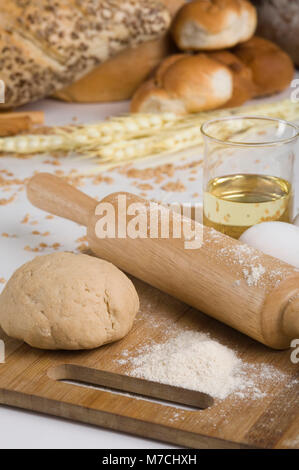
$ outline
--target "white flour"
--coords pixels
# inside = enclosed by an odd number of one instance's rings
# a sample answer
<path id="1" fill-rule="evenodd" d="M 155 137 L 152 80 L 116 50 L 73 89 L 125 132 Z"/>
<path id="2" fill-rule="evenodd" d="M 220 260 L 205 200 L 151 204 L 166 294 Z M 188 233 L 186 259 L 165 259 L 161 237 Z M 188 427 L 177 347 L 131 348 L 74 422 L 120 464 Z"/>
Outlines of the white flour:
<path id="1" fill-rule="evenodd" d="M 243 399 L 247 398 L 258 399 L 266 395 L 267 384 L 274 381 L 277 383 L 285 380 L 287 376 L 273 367 L 265 364 L 253 365 L 246 364 L 236 355 L 234 351 L 216 341 L 211 339 L 208 335 L 193 331 L 182 331 L 162 344 L 154 344 L 141 348 L 137 357 L 117 360 L 121 364 L 127 363 L 131 365 L 130 375 L 158 382 L 203 392 L 222 400 L 232 393 L 237 398 Z"/>
<path id="2" fill-rule="evenodd" d="M 264 267 L 260 264 L 257 266 L 252 266 L 250 270 L 246 269 L 243 269 L 243 273 L 246 280 L 248 286 L 257 286 L 259 281 L 261 277 L 266 271 Z"/>
<path id="3" fill-rule="evenodd" d="M 277 287 L 281 281 L 296 271 L 296 268 L 290 266 L 276 258 L 276 267 L 271 269 L 263 267 L 264 255 L 256 249 L 245 244 L 242 244 L 223 246 L 223 237 L 221 233 L 213 229 L 209 229 L 209 236 L 205 238 L 204 243 L 208 245 L 213 242 L 213 255 L 217 261 L 224 263 L 228 266 L 235 266 L 240 268 L 240 273 L 241 277 L 234 284 L 239 285 L 242 283 L 238 281 L 244 280 L 249 287 Z"/>

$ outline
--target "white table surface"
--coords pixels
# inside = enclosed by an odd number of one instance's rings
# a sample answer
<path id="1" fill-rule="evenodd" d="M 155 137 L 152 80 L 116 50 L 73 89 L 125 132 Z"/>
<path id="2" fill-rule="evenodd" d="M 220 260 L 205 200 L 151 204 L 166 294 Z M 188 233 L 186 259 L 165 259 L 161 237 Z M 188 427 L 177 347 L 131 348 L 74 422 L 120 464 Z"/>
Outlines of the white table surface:
<path id="1" fill-rule="evenodd" d="M 0 448 L 97 448 L 102 449 L 125 448 L 142 448 L 147 449 L 172 448 L 165 444 L 99 428 L 39 414 L 10 408 L 0 405 Z M 23 190 L 17 194 L 16 200 L 11 204 L 0 206 L 0 277 L 8 280 L 15 269 L 25 262 L 33 258 L 36 254 L 24 250 L 25 245 L 35 246 L 41 242 L 53 243 L 60 242 L 62 251 L 75 250 L 78 244 L 74 241 L 84 234 L 84 229 L 70 222 L 58 218 L 47 220 L 44 213 L 32 207 L 26 198 Z M 45 110 L 47 125 L 72 123 L 72 118 L 76 117 L 79 122 L 90 122 L 101 120 L 110 115 L 127 112 L 129 107 L 127 102 L 108 104 L 78 105 L 61 103 L 53 100 L 47 100 L 24 107 L 30 109 Z M 22 178 L 32 175 L 35 170 L 42 171 L 54 171 L 62 168 L 66 173 L 73 168 L 88 168 L 93 165 L 89 162 L 79 162 L 72 159 L 66 159 L 60 168 L 43 162 L 49 158 L 36 157 L 26 160 L 22 160 L 14 158 L 0 158 L 0 169 L 6 169 L 12 171 L 16 177 Z M 190 181 L 190 170 L 179 170 L 171 180 L 176 182 L 179 178 L 188 189 L 183 193 L 167 193 L 158 185 L 154 185 L 154 190 L 147 191 L 148 197 L 177 201 L 190 200 L 191 195 L 196 192 L 201 193 L 201 172 L 199 171 L 195 181 Z M 130 191 L 138 194 L 142 192 L 134 186 L 134 180 L 114 172 L 109 174 L 114 180 L 113 184 L 106 184 L 94 185 L 89 182 L 81 189 L 89 194 L 100 198 L 113 191 L 120 190 Z M 42 232 L 51 231 L 51 235 L 47 239 L 32 235 L 33 228 Z M 0 198 L 7 198 L 16 191 L 14 187 L 10 192 L 5 192 L 0 187 Z M 1 237 L 2 232 L 17 234 L 17 238 L 5 238 Z M 28 225 L 20 223 L 26 213 L 30 214 L 30 221 Z M 290 90 L 274 99 L 290 96 Z M 44 249 L 43 253 L 50 253 L 53 249 Z M 29 225 L 36 220 L 39 222 L 37 226 Z M 0 283 L 0 292 L 4 285 Z M 295 206 L 298 212 L 298 201 Z"/>

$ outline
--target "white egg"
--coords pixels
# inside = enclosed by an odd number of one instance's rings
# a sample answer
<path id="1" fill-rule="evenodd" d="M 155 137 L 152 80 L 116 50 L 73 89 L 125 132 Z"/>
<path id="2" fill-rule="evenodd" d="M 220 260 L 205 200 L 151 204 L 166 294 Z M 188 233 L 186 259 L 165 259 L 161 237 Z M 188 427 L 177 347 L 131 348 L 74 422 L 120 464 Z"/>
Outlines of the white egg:
<path id="1" fill-rule="evenodd" d="M 280 222 L 265 222 L 253 226 L 248 229 L 241 235 L 240 240 L 241 241 L 267 254 L 277 258 L 287 263 L 299 268 L 299 227 L 288 223 Z"/>

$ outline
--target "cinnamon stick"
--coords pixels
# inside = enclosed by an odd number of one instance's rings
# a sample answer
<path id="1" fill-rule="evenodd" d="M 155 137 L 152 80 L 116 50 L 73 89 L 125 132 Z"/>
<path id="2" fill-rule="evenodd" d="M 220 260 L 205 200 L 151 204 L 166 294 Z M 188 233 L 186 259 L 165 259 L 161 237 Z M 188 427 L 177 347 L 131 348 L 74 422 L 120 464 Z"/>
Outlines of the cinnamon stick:
<path id="1" fill-rule="evenodd" d="M 12 136 L 28 130 L 32 127 L 32 122 L 30 118 L 31 117 L 25 116 L 18 117 L 14 117 L 5 119 L 0 119 L 0 137 Z"/>

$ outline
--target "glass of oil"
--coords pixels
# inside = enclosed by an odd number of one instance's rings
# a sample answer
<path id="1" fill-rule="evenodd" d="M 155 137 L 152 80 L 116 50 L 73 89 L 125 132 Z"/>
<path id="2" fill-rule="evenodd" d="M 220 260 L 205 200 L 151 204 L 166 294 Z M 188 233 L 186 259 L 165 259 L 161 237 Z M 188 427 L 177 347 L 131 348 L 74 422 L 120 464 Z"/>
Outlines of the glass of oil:
<path id="1" fill-rule="evenodd" d="M 206 122 L 201 128 L 205 144 L 204 173 L 203 223 L 234 238 L 239 238 L 244 231 L 251 226 L 266 221 L 281 221 L 288 222 L 292 221 L 293 187 L 293 170 L 296 145 L 298 141 L 299 129 L 296 125 L 279 119 L 250 116 L 237 116 L 233 117 L 221 118 Z"/>

